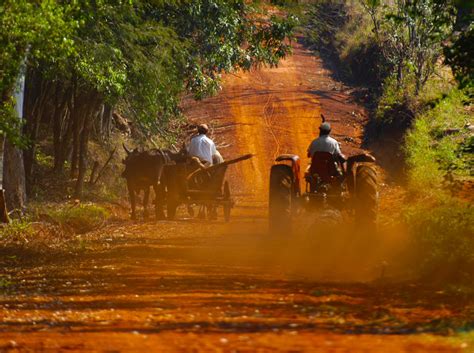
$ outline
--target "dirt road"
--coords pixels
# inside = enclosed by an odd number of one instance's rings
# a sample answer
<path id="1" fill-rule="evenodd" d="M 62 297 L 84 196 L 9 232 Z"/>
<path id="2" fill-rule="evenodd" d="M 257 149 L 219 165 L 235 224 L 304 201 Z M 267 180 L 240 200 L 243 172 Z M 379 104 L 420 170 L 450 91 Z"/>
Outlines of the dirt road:
<path id="1" fill-rule="evenodd" d="M 333 80 L 320 61 L 299 45 L 295 45 L 295 54 L 277 68 L 257 70 L 246 74 L 228 75 L 221 94 L 198 104 L 189 102 L 184 105 L 185 113 L 196 121 L 209 123 L 225 158 L 254 152 L 255 158 L 230 168 L 229 178 L 238 202 L 230 225 L 217 221 L 208 224 L 187 218 L 182 209 L 178 221 L 135 223 L 124 221 L 83 237 L 85 249 L 73 256 L 58 255 L 54 258 L 35 258 L 34 254 L 20 258 L 3 259 L 3 271 L 11 283 L 0 285 L 0 351 L 72 352 L 76 351 L 199 352 L 453 352 L 471 348 L 469 344 L 448 339 L 444 336 L 472 321 L 473 303 L 450 298 L 446 293 L 409 285 L 344 282 L 328 282 L 300 271 L 298 266 L 289 266 L 287 253 L 293 252 L 292 262 L 299 254 L 291 242 L 272 242 L 266 233 L 266 208 L 268 171 L 274 157 L 280 153 L 293 152 L 304 156 L 309 141 L 315 136 L 322 112 L 328 117 L 345 153 L 350 154 L 360 148 L 365 117 L 364 109 L 353 102 L 349 90 Z M 304 264 L 317 263 L 318 259 L 310 256 Z"/>
<path id="2" fill-rule="evenodd" d="M 239 185 L 238 189 L 243 191 L 256 201 L 266 201 L 268 192 L 269 168 L 278 154 L 293 153 L 301 156 L 303 166 L 307 165 L 306 150 L 310 142 L 316 137 L 322 112 L 333 127 L 333 134 L 341 143 L 344 153 L 351 154 L 360 149 L 362 141 L 362 127 L 366 119 L 363 107 L 353 102 L 350 90 L 332 79 L 320 60 L 296 43 L 294 54 L 280 64 L 278 68 L 268 68 L 226 76 L 222 91 L 217 97 L 198 103 L 189 100 L 184 103 L 184 114 L 196 122 L 204 121 L 214 127 L 213 136 L 220 146 L 221 153 L 227 158 L 245 153 L 255 153 L 255 158 L 250 162 L 236 166 L 235 179 Z"/>

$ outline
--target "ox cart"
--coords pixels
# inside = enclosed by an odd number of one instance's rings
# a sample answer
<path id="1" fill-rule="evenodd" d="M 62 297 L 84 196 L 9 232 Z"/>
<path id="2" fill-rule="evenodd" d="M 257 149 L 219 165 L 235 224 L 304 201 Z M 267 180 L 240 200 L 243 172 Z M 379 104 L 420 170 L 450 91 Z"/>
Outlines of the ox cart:
<path id="1" fill-rule="evenodd" d="M 231 196 L 229 182 L 225 180 L 225 176 L 228 166 L 251 158 L 252 154 L 249 154 L 205 168 L 194 169 L 188 164 L 178 164 L 167 167 L 164 172 L 164 176 L 166 187 L 166 198 L 167 216 L 172 220 L 175 216 L 178 205 L 186 205 L 191 216 L 194 216 L 193 206 L 198 206 L 200 209 L 200 215 L 205 216 L 206 211 L 210 219 L 216 218 L 218 209 L 222 207 L 224 218 L 227 223 L 230 219 L 231 210 L 234 205 L 234 201 Z"/>

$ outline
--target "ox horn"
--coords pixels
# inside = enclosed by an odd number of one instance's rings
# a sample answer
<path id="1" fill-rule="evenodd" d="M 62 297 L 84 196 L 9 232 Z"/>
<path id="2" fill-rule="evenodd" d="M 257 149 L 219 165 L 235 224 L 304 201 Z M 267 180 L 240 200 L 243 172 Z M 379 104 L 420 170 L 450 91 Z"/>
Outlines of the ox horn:
<path id="1" fill-rule="evenodd" d="M 322 123 L 326 122 L 326 119 L 324 115 L 322 114 L 321 113 Z"/>
<path id="2" fill-rule="evenodd" d="M 123 143 L 123 147 L 127 154 L 128 155 L 132 152 L 126 147 L 125 143 Z"/>

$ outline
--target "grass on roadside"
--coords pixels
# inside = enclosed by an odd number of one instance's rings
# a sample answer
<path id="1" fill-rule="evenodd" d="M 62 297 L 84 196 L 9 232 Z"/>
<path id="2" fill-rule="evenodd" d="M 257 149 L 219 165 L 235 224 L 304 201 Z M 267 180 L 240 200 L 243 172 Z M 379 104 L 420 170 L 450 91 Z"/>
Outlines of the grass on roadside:
<path id="1" fill-rule="evenodd" d="M 449 196 L 422 198 L 407 207 L 404 214 L 407 226 L 414 237 L 414 245 L 418 250 L 418 265 L 422 275 L 433 282 L 466 284 L 471 287 L 474 280 L 474 275 L 471 271 L 474 267 L 474 214 L 474 208 L 470 204 Z"/>
<path id="2" fill-rule="evenodd" d="M 427 109 L 416 118 L 405 139 L 405 147 L 408 178 L 409 204 L 405 206 L 405 221 L 415 238 L 415 244 L 420 250 L 420 270 L 431 280 L 452 283 L 464 284 L 473 287 L 474 277 L 472 270 L 474 266 L 474 209 L 469 201 L 457 196 L 458 192 L 463 189 L 465 180 L 472 180 L 473 152 L 473 144 L 472 131 L 468 128 L 474 123 L 467 95 L 461 90 L 453 88 L 448 94 L 434 101 L 431 109 Z"/>
<path id="3" fill-rule="evenodd" d="M 451 179 L 455 177 L 469 176 L 472 172 L 473 160 L 472 153 L 473 147 L 472 131 L 468 128 L 474 124 L 474 119 L 465 103 L 469 101 L 465 93 L 457 89 L 453 89 L 446 97 L 438 101 L 434 108 L 427 110 L 416 119 L 412 127 L 406 136 L 405 147 L 407 157 L 409 184 L 411 191 L 415 193 L 439 193 L 444 186 L 443 182 L 446 178 Z"/>
<path id="4" fill-rule="evenodd" d="M 32 206 L 32 212 L 22 219 L 14 219 L 11 223 L 0 226 L 0 250 L 4 261 L 15 262 L 26 254 L 34 253 L 38 255 L 55 256 L 59 254 L 83 252 L 86 248 L 87 242 L 81 235 L 100 228 L 106 224 L 107 220 L 115 214 L 115 210 L 92 204 L 41 204 Z M 1 277 L 0 278 L 0 287 L 2 286 Z"/>
<path id="5" fill-rule="evenodd" d="M 82 234 L 96 229 L 102 226 L 109 216 L 109 212 L 104 208 L 100 206 L 92 204 L 80 204 L 78 205 L 70 205 L 57 209 L 50 209 L 47 213 L 50 217 L 60 224 L 72 229 L 75 233 Z"/>
<path id="6" fill-rule="evenodd" d="M 31 220 L 20 220 L 16 219 L 9 223 L 1 225 L 0 230 L 0 240 L 8 239 L 10 241 L 24 241 L 32 237 L 35 233 L 30 221 Z"/>

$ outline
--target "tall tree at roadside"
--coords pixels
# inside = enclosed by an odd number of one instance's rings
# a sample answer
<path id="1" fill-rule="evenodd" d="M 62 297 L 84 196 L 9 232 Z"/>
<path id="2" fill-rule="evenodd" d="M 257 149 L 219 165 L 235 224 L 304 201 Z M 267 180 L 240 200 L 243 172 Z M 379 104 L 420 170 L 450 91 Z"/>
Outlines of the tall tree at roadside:
<path id="1" fill-rule="evenodd" d="M 24 65 L 33 66 L 40 60 L 48 60 L 52 61 L 61 56 L 66 55 L 72 46 L 68 36 L 75 24 L 66 20 L 67 7 L 60 6 L 54 1 L 35 2 L 22 0 L 5 0 L 0 5 L 0 45 L 2 49 L 0 53 L 0 138 L 2 145 L 0 159 L 0 163 L 7 191 L 6 199 L 10 201 L 10 208 L 16 208 L 23 207 L 24 189 L 23 157 L 17 146 L 25 146 L 27 142 L 22 138 L 21 123 L 14 109 L 14 92 L 20 71 L 24 69 Z M 24 107 L 20 106 L 19 111 Z"/>

